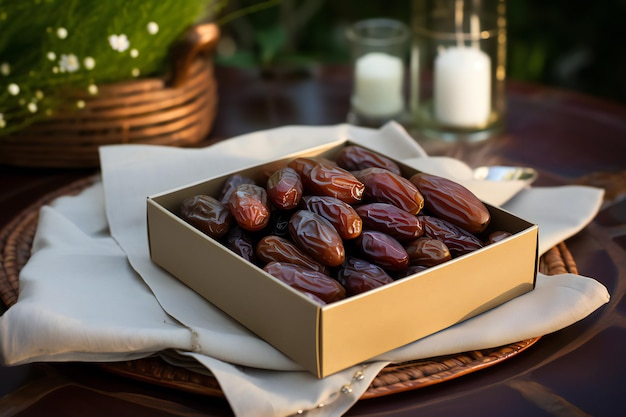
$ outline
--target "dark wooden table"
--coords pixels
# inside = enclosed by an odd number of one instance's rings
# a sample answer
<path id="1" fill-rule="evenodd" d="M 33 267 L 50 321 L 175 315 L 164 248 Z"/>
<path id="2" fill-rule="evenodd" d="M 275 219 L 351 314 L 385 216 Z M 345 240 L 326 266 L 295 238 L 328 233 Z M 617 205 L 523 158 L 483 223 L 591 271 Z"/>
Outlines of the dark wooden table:
<path id="1" fill-rule="evenodd" d="M 603 210 L 587 228 L 566 242 L 576 261 L 581 275 L 594 277 L 608 287 L 612 301 L 584 320 L 554 334 L 544 336 L 530 349 L 496 366 L 441 384 L 405 393 L 359 402 L 347 414 L 353 416 L 503 416 L 612 416 L 622 409 L 626 386 L 626 306 L 624 299 L 626 277 L 626 106 L 540 86 L 510 82 L 508 86 L 508 121 L 506 131 L 497 137 L 477 144 L 442 144 L 428 141 L 423 143 L 429 153 L 460 158 L 471 165 L 508 163 L 532 166 L 541 171 L 537 186 L 582 183 L 607 187 L 607 197 Z M 226 401 L 158 387 L 112 375 L 91 364 L 63 363 L 0 367 L 0 416 L 108 416 L 233 415 Z M 345 68 L 318 68 L 309 75 L 262 77 L 256 72 L 218 68 L 220 100 L 216 123 L 206 144 L 243 133 L 289 124 L 317 125 L 343 123 L 346 117 L 351 87 L 350 71 Z M 93 174 L 94 170 L 29 169 L 0 166 L 0 229 L 22 210 L 43 195 L 81 177 Z"/>

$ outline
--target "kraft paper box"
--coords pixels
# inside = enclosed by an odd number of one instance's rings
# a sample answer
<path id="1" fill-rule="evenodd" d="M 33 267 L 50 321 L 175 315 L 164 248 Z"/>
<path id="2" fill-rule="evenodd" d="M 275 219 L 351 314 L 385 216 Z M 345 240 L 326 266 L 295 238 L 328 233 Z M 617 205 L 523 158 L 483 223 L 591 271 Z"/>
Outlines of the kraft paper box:
<path id="1" fill-rule="evenodd" d="M 148 235 L 152 260 L 198 293 L 319 378 L 324 377 L 431 334 L 479 314 L 533 289 L 536 276 L 538 227 L 496 207 L 488 206 L 492 219 L 488 230 L 504 230 L 513 233 L 511 237 L 422 272 L 376 289 L 338 302 L 322 306 L 236 255 L 220 243 L 197 230 L 179 217 L 179 207 L 184 199 L 199 194 L 218 196 L 226 179 L 235 172 L 148 197 L 147 202 Z M 317 148 L 276 161 L 236 172 L 261 180 L 278 167 L 298 156 L 323 156 L 332 160 L 339 149 L 351 142 L 346 142 Z M 406 177 L 418 172 L 412 168 L 399 163 Z"/>

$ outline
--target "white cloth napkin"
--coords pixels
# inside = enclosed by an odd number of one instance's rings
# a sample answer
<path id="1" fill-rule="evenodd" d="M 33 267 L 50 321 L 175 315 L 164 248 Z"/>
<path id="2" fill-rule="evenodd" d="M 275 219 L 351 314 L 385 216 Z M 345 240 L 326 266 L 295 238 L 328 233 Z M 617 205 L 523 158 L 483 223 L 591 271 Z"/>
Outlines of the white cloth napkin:
<path id="1" fill-rule="evenodd" d="M 134 145 L 104 147 L 101 151 L 102 180 L 75 197 L 63 197 L 42 209 L 31 258 L 21 273 L 19 301 L 0 318 L 0 360 L 6 365 L 40 361 L 115 361 L 138 358 L 171 348 L 191 359 L 183 362 L 214 373 L 237 416 L 287 416 L 306 409 L 311 415 L 340 416 L 356 402 L 380 370 L 389 363 L 497 346 L 556 331 L 586 317 L 610 299 L 606 288 L 593 279 L 570 274 L 549 277 L 539 274 L 535 290 L 467 321 L 326 378 L 318 380 L 275 349 L 245 329 L 150 261 L 146 236 L 145 197 L 203 178 L 235 170 L 346 137 L 427 171 L 458 179 L 486 200 L 540 225 L 540 253 L 581 230 L 597 214 L 603 191 L 588 187 L 527 188 L 525 184 L 476 182 L 467 176 L 469 167 L 448 158 L 430 158 L 398 124 L 391 123 L 378 130 L 343 125 L 315 127 L 294 126 L 247 134 L 200 150 Z M 182 357 L 167 356 L 168 360 L 180 361 Z"/>

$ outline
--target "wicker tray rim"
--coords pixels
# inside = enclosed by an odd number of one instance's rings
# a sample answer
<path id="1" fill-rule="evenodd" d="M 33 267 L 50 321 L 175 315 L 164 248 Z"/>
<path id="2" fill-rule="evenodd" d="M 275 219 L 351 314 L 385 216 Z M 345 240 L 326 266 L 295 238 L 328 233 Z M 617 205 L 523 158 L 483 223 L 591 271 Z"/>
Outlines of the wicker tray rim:
<path id="1" fill-rule="evenodd" d="M 369 399 L 417 389 L 447 381 L 494 365 L 511 358 L 527 349 L 536 343 L 541 337 L 536 337 L 503 346 L 389 365 L 378 374 L 360 399 Z M 8 308 L 17 301 L 19 292 L 19 272 L 28 259 L 36 228 L 39 209 L 44 205 L 61 196 L 76 194 L 97 181 L 99 177 L 86 177 L 50 193 L 44 196 L 21 212 L 0 231 L 0 298 Z M 211 375 L 197 373 L 187 369 L 171 365 L 156 355 L 139 360 L 111 363 L 103 363 L 96 365 L 106 371 L 139 381 L 193 393 L 215 397 L 223 397 L 224 395 L 216 379 Z M 539 267 L 541 272 L 551 275 L 569 272 L 578 273 L 574 259 L 564 243 L 560 243 L 541 257 Z"/>

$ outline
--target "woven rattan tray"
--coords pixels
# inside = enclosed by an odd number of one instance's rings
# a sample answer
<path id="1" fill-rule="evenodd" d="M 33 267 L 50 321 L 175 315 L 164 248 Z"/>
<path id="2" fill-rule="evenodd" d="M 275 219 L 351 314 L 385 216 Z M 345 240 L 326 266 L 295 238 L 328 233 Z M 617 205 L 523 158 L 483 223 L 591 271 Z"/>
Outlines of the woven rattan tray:
<path id="1" fill-rule="evenodd" d="M 516 355 L 534 344 L 538 337 L 495 348 L 479 350 L 390 365 L 382 370 L 361 398 L 373 398 L 420 388 L 450 380 L 499 363 Z M 94 178 L 86 178 L 46 195 L 23 211 L 0 231 L 0 297 L 8 308 L 17 301 L 19 290 L 19 271 L 29 258 L 32 241 L 35 233 L 40 207 L 60 196 L 76 194 L 94 182 Z M 197 373 L 167 363 L 158 357 L 150 357 L 145 359 L 100 365 L 103 369 L 129 378 L 197 394 L 221 397 L 223 394 L 216 379 L 209 375 Z M 565 244 L 561 243 L 542 256 L 539 267 L 540 271 L 549 275 L 569 272 L 578 273 L 575 263 Z"/>
<path id="2" fill-rule="evenodd" d="M 34 167 L 95 167 L 99 165 L 98 148 L 103 145 L 128 143 L 176 146 L 189 146 L 204 140 L 210 131 L 216 114 L 217 98 L 217 87 L 213 72 L 212 52 L 219 38 L 219 29 L 214 23 L 194 25 L 181 41 L 173 46 L 171 69 L 164 75 L 114 83 L 99 86 L 97 95 L 92 96 L 83 92 L 68 92 L 68 97 L 84 102 L 84 109 L 61 112 L 7 136 L 0 136 L 0 164 Z"/>

